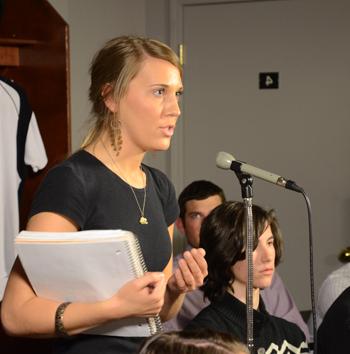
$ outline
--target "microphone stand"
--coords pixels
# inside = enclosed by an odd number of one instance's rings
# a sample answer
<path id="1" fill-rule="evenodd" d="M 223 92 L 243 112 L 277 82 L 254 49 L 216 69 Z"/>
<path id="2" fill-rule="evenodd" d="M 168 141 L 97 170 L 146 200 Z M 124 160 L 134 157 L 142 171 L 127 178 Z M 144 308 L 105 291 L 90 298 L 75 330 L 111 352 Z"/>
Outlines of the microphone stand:
<path id="1" fill-rule="evenodd" d="M 253 322 L 254 324 L 253 317 L 253 257 L 252 257 L 254 242 L 254 232 L 253 221 L 252 204 L 253 190 L 252 186 L 253 182 L 253 179 L 251 175 L 240 172 L 235 171 L 236 176 L 237 176 L 241 186 L 241 192 L 246 212 L 246 230 L 247 234 L 246 247 L 247 271 L 246 298 L 246 311 L 247 333 L 247 345 L 250 352 L 252 354 L 254 350 L 254 345 L 253 338 L 254 340 Z"/>

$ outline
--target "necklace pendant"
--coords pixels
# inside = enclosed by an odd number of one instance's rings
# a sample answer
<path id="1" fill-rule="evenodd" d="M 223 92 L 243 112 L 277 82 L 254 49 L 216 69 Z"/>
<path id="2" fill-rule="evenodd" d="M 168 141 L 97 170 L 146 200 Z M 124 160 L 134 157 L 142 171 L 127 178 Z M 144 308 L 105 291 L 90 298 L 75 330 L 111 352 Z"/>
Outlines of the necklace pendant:
<path id="1" fill-rule="evenodd" d="M 142 216 L 141 216 L 139 220 L 139 223 L 144 225 L 149 223 L 148 222 L 148 221 L 146 217 Z"/>

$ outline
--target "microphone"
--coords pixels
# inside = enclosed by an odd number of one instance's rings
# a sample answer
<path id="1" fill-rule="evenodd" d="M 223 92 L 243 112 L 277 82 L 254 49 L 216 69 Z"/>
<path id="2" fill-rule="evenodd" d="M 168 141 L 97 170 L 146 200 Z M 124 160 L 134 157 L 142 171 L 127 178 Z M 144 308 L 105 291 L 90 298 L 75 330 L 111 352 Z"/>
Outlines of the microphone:
<path id="1" fill-rule="evenodd" d="M 251 175 L 266 181 L 296 192 L 303 193 L 303 189 L 297 185 L 294 181 L 287 180 L 283 177 L 261 169 L 237 160 L 230 154 L 226 152 L 219 152 L 216 158 L 216 166 L 222 169 L 230 169 L 234 171 L 239 173 L 243 173 Z"/>

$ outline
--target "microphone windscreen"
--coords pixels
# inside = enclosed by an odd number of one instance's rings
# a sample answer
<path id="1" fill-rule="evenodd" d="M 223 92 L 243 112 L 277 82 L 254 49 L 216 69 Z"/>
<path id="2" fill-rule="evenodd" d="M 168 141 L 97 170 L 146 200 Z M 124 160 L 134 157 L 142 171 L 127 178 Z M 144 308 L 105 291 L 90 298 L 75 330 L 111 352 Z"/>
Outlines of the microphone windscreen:
<path id="1" fill-rule="evenodd" d="M 236 160 L 235 159 L 232 155 L 226 152 L 220 152 L 217 154 L 216 161 L 216 166 L 223 169 L 230 169 L 232 161 Z"/>

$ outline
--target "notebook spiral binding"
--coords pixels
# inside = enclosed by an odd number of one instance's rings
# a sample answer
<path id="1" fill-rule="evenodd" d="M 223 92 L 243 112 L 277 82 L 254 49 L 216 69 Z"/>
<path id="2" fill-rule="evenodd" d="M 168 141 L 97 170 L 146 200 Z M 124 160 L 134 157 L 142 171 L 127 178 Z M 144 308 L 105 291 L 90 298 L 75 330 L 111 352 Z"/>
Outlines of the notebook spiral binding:
<path id="1" fill-rule="evenodd" d="M 142 252 L 140 244 L 136 236 L 133 237 L 134 243 L 134 247 L 127 247 L 132 264 L 134 273 L 137 276 L 141 276 L 148 271 Z M 161 316 L 157 315 L 147 319 L 149 324 L 150 334 L 152 335 L 157 333 L 163 331 L 163 328 L 160 317 Z M 139 260 L 139 262 L 136 261 Z"/>

